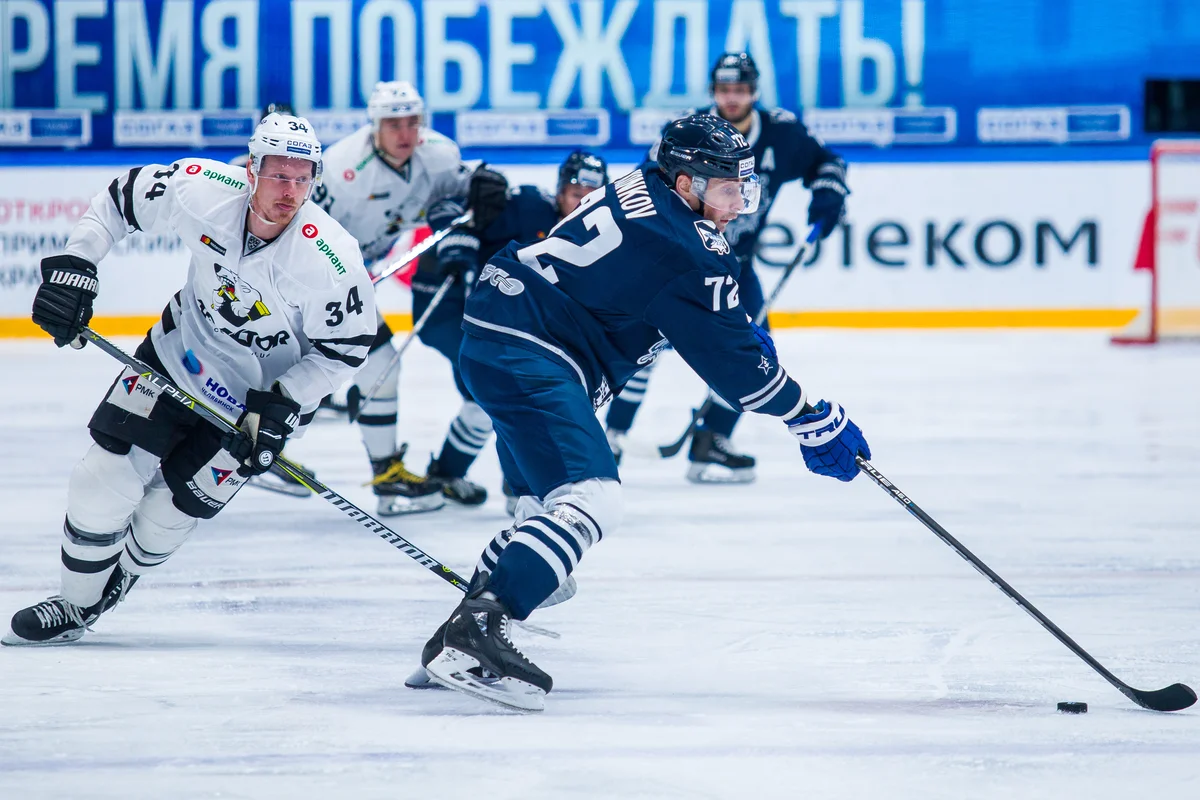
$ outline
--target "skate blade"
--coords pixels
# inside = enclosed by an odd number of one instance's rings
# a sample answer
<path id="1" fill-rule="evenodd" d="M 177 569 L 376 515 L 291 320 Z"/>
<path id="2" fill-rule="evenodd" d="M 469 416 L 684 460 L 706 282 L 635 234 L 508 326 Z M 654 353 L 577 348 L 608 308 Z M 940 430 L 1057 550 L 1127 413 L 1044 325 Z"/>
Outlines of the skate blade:
<path id="1" fill-rule="evenodd" d="M 468 671 L 481 665 L 477 660 L 451 647 L 446 647 L 425 667 L 430 678 L 442 686 L 495 704 L 507 709 L 527 713 L 536 713 L 544 710 L 545 692 L 539 688 L 514 678 L 482 679 Z"/>
<path id="2" fill-rule="evenodd" d="M 428 689 L 441 690 L 445 690 L 446 687 L 434 681 L 428 672 L 424 667 L 418 667 L 404 682 L 405 687 L 412 689 L 423 690 Z"/>
<path id="3" fill-rule="evenodd" d="M 289 482 L 285 482 L 270 473 L 264 473 L 263 475 L 253 476 L 248 480 L 248 485 L 260 489 L 289 496 L 301 498 L 311 497 L 312 493 L 310 489 L 300 484 Z"/>
<path id="4" fill-rule="evenodd" d="M 689 467 L 687 474 L 687 480 L 693 483 L 702 484 L 745 484 L 754 482 L 757 477 L 753 468 L 733 469 L 718 464 L 704 463 L 692 463 Z"/>
<path id="5" fill-rule="evenodd" d="M 441 492 L 424 496 L 412 498 L 401 496 L 380 496 L 377 508 L 377 515 L 383 517 L 401 516 L 408 514 L 422 513 L 439 510 L 445 506 L 445 499 Z"/>
<path id="6" fill-rule="evenodd" d="M 10 630 L 0 639 L 0 644 L 7 646 L 34 647 L 42 647 L 69 644 L 82 638 L 84 630 L 68 631 L 52 639 L 44 641 L 35 641 L 24 639 Z"/>

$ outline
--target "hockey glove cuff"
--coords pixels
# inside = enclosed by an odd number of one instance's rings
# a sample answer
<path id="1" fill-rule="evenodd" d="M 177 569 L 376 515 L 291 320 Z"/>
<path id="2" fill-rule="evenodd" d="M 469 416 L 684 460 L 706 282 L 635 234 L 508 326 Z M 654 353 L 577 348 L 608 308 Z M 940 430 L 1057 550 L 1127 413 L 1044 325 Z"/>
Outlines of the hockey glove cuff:
<path id="1" fill-rule="evenodd" d="M 261 474 L 268 471 L 286 444 L 287 439 L 299 424 L 300 405 L 284 395 L 276 383 L 272 391 L 248 390 L 245 403 L 246 410 L 238 421 L 241 430 L 235 434 L 228 434 L 223 443 L 226 450 L 244 465 L 237 470 L 244 477 Z"/>
<path id="2" fill-rule="evenodd" d="M 859 473 L 855 458 L 860 454 L 868 460 L 872 457 L 869 447 L 860 429 L 853 423 L 840 404 L 820 400 L 812 411 L 787 422 L 790 432 L 797 437 L 806 466 L 811 472 L 849 482 Z"/>
<path id="3" fill-rule="evenodd" d="M 90 261 L 76 256 L 64 254 L 44 258 L 41 263 L 42 281 L 35 296 L 32 309 L 32 320 L 53 338 L 56 345 L 60 348 L 70 343 L 74 347 L 83 347 L 83 340 L 79 338 L 83 329 L 90 321 L 93 311 L 93 301 L 97 294 L 98 284 L 96 267 Z"/>
<path id="4" fill-rule="evenodd" d="M 758 340 L 762 354 L 773 361 L 778 362 L 777 350 L 774 344 L 773 339 L 767 329 L 750 320 L 750 324 Z"/>

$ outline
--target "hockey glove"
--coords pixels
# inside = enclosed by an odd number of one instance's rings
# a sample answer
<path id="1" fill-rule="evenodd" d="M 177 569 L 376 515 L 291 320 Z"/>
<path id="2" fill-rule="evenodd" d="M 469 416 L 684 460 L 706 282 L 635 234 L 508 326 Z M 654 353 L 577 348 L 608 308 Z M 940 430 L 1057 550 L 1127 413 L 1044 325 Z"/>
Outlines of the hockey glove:
<path id="1" fill-rule="evenodd" d="M 501 215 L 506 207 L 508 183 L 504 176 L 482 164 L 472 175 L 466 206 L 474 211 L 474 229 L 481 231 L 486 229 L 490 223 Z"/>
<path id="2" fill-rule="evenodd" d="M 838 404 L 821 400 L 811 412 L 798 417 L 787 423 L 790 432 L 797 437 L 806 466 L 811 472 L 849 482 L 859 473 L 854 457 L 860 454 L 867 459 L 871 458 L 870 449 L 858 426 L 850 420 L 842 407 Z"/>
<path id="3" fill-rule="evenodd" d="M 480 239 L 473 228 L 460 228 L 448 234 L 436 246 L 437 272 L 443 279 L 452 275 L 457 277 L 464 271 L 477 268 L 479 259 Z M 447 198 L 436 202 L 428 211 L 427 218 L 434 231 L 444 230 L 455 219 L 462 215 L 466 210 L 458 199 Z"/>
<path id="4" fill-rule="evenodd" d="M 98 284 L 96 267 L 91 262 L 76 256 L 63 254 L 46 257 L 41 262 L 42 281 L 35 296 L 32 309 L 32 320 L 54 338 L 54 343 L 60 348 L 69 344 L 77 348 L 82 347 L 84 342 L 80 337 L 84 327 L 89 323 L 93 312 L 93 300 L 97 294 Z"/>
<path id="5" fill-rule="evenodd" d="M 245 478 L 267 472 L 284 448 L 287 439 L 299 423 L 299 404 L 283 394 L 277 383 L 272 391 L 248 390 L 245 404 L 247 409 L 238 420 L 240 432 L 227 434 L 223 442 L 224 448 L 244 465 L 237 472 Z"/>
<path id="6" fill-rule="evenodd" d="M 816 224 L 820 225 L 820 239 L 827 238 L 842 220 L 845 209 L 845 198 L 849 193 L 845 180 L 845 165 L 839 161 L 827 163 L 819 167 L 816 180 L 809 186 L 812 196 L 808 212 L 808 222 L 810 226 Z"/>
<path id="7" fill-rule="evenodd" d="M 763 355 L 774 361 L 778 361 L 777 352 L 771 336 L 768 330 L 756 323 L 751 319 L 750 324 L 759 342 Z"/>

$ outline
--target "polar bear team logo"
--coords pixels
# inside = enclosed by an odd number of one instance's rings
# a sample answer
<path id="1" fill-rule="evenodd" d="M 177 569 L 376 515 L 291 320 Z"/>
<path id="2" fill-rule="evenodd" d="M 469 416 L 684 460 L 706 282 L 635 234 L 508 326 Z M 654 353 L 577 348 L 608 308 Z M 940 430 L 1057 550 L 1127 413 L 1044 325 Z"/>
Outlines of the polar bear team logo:
<path id="1" fill-rule="evenodd" d="M 247 323 L 271 315 L 268 307 L 263 303 L 261 293 L 238 276 L 219 264 L 214 264 L 215 270 L 221 285 L 214 291 L 214 299 L 211 305 L 223 319 L 239 327 Z"/>

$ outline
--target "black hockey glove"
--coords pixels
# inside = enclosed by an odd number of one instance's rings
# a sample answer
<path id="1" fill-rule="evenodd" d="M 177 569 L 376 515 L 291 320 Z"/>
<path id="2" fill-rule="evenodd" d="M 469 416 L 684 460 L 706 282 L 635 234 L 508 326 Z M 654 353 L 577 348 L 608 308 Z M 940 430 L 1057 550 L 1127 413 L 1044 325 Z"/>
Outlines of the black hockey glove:
<path id="1" fill-rule="evenodd" d="M 508 182 L 504 176 L 482 164 L 472 175 L 466 206 L 474 211 L 474 229 L 481 231 L 487 228 L 490 223 L 502 214 L 507 203 Z"/>
<path id="2" fill-rule="evenodd" d="M 438 275 L 444 279 L 452 275 L 458 277 L 465 271 L 477 269 L 479 260 L 480 240 L 473 227 L 461 227 L 449 233 L 436 247 L 436 270 Z M 430 207 L 427 216 L 430 225 L 435 232 L 443 230 L 466 211 L 460 199 L 448 198 L 436 202 Z"/>
<path id="3" fill-rule="evenodd" d="M 46 257 L 41 262 L 42 282 L 37 291 L 32 308 L 32 320 L 54 338 L 54 343 L 60 348 L 69 344 L 77 348 L 83 346 L 83 340 L 79 337 L 83 329 L 90 321 L 93 311 L 93 300 L 97 294 L 98 284 L 96 267 L 91 262 L 76 256 L 63 254 Z"/>
<path id="4" fill-rule="evenodd" d="M 287 439 L 299 423 L 300 405 L 283 394 L 277 383 L 272 391 L 248 390 L 245 404 L 247 409 L 238 420 L 240 432 L 227 434 L 223 441 L 223 448 L 244 464 L 237 471 L 244 477 L 266 473 L 283 450 Z"/>
<path id="5" fill-rule="evenodd" d="M 839 161 L 822 164 L 818 170 L 817 177 L 809 187 L 812 195 L 808 212 L 808 225 L 820 224 L 820 239 L 826 239 L 842 220 L 845 209 L 845 198 L 849 193 L 845 180 L 845 165 Z"/>

